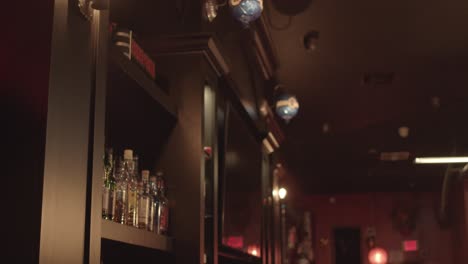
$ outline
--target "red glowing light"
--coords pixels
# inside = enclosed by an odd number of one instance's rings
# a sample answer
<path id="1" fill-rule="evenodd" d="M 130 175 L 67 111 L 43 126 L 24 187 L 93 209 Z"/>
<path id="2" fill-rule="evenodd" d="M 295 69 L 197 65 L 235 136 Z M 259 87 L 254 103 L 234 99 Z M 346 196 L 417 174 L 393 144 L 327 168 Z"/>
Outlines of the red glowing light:
<path id="1" fill-rule="evenodd" d="M 243 239 L 244 240 L 242 236 L 231 236 L 226 239 L 224 239 L 225 242 L 223 243 L 232 248 L 241 249 L 244 247 Z"/>
<path id="2" fill-rule="evenodd" d="M 388 260 L 388 255 L 386 251 L 384 249 L 380 248 L 373 248 L 369 253 L 368 257 L 371 264 L 386 264 Z"/>
<path id="3" fill-rule="evenodd" d="M 411 252 L 418 251 L 418 241 L 416 240 L 408 240 L 403 242 L 403 248 L 405 252 Z"/>

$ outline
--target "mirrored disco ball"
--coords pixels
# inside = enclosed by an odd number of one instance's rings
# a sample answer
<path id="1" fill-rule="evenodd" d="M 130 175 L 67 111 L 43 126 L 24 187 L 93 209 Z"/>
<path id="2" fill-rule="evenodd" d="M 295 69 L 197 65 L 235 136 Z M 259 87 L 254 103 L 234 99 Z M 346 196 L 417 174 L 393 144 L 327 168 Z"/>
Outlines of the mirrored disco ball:
<path id="1" fill-rule="evenodd" d="M 284 94 L 279 97 L 276 103 L 276 113 L 282 118 L 287 121 L 291 120 L 294 117 L 298 114 L 299 108 L 299 104 L 296 97 L 288 94 Z"/>
<path id="2" fill-rule="evenodd" d="M 229 0 L 229 4 L 231 8 L 234 18 L 238 20 L 246 26 L 251 22 L 259 18 L 263 10 L 263 0 Z"/>

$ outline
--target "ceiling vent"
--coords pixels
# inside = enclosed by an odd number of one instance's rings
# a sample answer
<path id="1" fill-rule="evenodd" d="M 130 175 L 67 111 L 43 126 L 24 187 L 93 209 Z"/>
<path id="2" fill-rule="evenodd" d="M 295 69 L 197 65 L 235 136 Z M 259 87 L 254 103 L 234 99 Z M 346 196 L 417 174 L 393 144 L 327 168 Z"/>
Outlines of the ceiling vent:
<path id="1" fill-rule="evenodd" d="M 365 86 L 381 86 L 386 85 L 384 86 L 390 85 L 392 84 L 395 78 L 395 73 L 391 72 L 373 72 L 371 73 L 365 73 L 362 79 L 362 84 Z"/>

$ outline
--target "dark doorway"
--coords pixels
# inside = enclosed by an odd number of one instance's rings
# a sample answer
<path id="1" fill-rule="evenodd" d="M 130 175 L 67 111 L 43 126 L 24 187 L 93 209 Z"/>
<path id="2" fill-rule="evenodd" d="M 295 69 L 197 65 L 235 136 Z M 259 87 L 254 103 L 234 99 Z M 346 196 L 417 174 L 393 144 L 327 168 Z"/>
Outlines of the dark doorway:
<path id="1" fill-rule="evenodd" d="M 335 264 L 361 264 L 361 234 L 359 228 L 335 228 L 334 231 L 335 260 Z"/>

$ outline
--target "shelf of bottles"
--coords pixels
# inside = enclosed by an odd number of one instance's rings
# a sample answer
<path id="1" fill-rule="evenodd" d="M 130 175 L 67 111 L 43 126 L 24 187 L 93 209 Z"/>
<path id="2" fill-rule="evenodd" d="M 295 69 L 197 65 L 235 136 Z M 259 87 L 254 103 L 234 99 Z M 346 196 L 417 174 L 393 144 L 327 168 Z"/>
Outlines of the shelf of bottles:
<path id="1" fill-rule="evenodd" d="M 172 239 L 168 237 L 169 223 L 169 202 L 165 195 L 166 184 L 162 172 L 158 171 L 154 177 L 149 170 L 139 170 L 138 156 L 134 154 L 132 149 L 125 149 L 123 155 L 116 157 L 113 152 L 113 149 L 106 149 L 104 160 L 104 170 L 102 200 L 102 238 L 118 241 L 125 243 L 166 251 L 172 251 Z"/>

